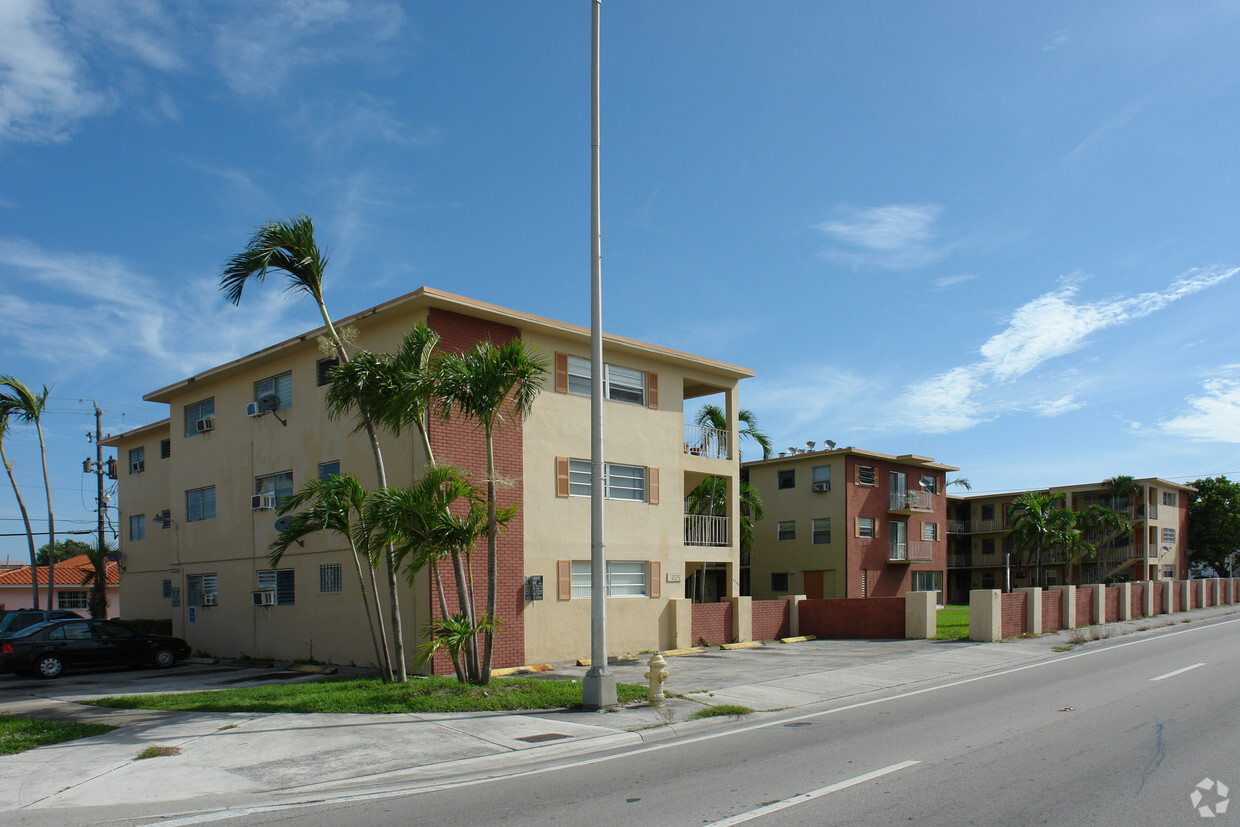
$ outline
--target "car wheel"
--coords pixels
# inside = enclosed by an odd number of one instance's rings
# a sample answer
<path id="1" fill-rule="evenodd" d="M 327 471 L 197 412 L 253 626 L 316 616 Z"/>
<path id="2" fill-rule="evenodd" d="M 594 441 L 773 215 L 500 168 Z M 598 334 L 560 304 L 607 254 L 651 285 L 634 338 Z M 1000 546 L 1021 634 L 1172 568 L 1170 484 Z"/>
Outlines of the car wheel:
<path id="1" fill-rule="evenodd" d="M 160 648 L 154 653 L 153 660 L 154 665 L 160 668 L 168 668 L 172 666 L 176 663 L 176 655 L 172 650 L 165 648 Z"/>
<path id="2" fill-rule="evenodd" d="M 49 654 L 41 657 L 35 662 L 35 668 L 38 675 L 43 678 L 51 679 L 60 676 L 64 669 L 64 661 L 58 656 Z"/>

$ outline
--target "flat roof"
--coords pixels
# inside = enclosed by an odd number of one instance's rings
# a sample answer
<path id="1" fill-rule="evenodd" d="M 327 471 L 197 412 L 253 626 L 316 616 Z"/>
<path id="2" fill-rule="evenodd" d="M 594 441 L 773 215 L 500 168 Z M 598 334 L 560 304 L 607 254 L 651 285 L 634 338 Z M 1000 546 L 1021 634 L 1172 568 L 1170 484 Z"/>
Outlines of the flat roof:
<path id="1" fill-rule="evenodd" d="M 961 470 L 958 467 L 936 462 L 934 458 L 913 454 L 892 455 L 884 453 L 859 449 L 852 446 L 841 448 L 800 452 L 783 456 L 775 456 L 768 459 L 743 462 L 741 467 L 746 467 L 794 462 L 809 458 L 820 458 L 841 455 L 853 455 L 948 472 Z"/>

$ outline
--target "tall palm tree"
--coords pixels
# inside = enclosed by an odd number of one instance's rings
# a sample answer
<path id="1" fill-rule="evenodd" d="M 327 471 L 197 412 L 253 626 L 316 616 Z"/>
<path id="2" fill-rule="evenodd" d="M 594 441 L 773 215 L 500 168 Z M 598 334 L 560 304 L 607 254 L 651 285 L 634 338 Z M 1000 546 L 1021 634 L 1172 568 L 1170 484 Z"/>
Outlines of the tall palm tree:
<path id="1" fill-rule="evenodd" d="M 484 430 L 487 468 L 487 583 L 486 616 L 495 619 L 498 571 L 496 489 L 493 434 L 503 423 L 505 414 L 515 421 L 528 416 L 547 372 L 547 365 L 519 338 L 502 345 L 496 345 L 489 341 L 481 342 L 467 352 L 448 355 L 439 361 L 436 371 L 438 390 L 445 420 L 450 418 L 454 409 L 477 422 Z M 485 634 L 480 680 L 482 684 L 489 683 L 493 649 L 494 633 L 489 628 Z"/>
<path id="2" fill-rule="evenodd" d="M 300 215 L 290 221 L 272 221 L 257 228 L 243 251 L 230 259 L 221 273 L 219 286 L 228 301 L 238 306 L 245 285 L 252 280 L 261 283 L 270 270 L 284 273 L 288 280 L 286 291 L 306 294 L 314 299 L 325 324 L 329 341 L 341 366 L 350 361 L 344 341 L 334 326 L 323 299 L 323 277 L 328 258 L 318 248 L 315 240 L 313 223 L 309 216 Z M 402 683 L 407 679 L 396 573 L 390 549 L 386 551 L 392 629 L 397 677 Z M 387 481 L 382 454 L 374 424 L 364 404 L 358 404 L 359 414 L 371 445 L 379 489 L 386 488 Z"/>
<path id="3" fill-rule="evenodd" d="M 968 478 L 959 477 L 947 480 L 945 488 L 955 486 L 962 488 L 967 491 L 971 491 L 971 482 Z"/>
<path id="4" fill-rule="evenodd" d="M 48 514 L 49 547 L 55 549 L 55 524 L 47 464 L 45 443 L 41 423 L 50 389 L 44 384 L 40 392 L 35 392 L 23 383 L 12 376 L 0 376 L 0 402 L 7 410 L 7 414 L 26 424 L 34 423 L 38 437 Z M 48 587 L 48 608 L 51 608 L 54 591 L 54 560 L 51 555 L 47 564 Z M 38 608 L 36 583 L 33 607 Z M 37 573 L 32 564 L 32 581 L 36 579 Z"/>
<path id="5" fill-rule="evenodd" d="M 14 412 L 14 403 L 6 397 L 0 397 L 0 460 L 3 464 L 11 484 L 20 509 L 27 536 L 30 556 L 32 597 L 32 609 L 39 609 L 38 584 L 35 576 L 37 560 L 37 549 L 29 516 L 14 475 L 12 466 L 8 460 L 4 450 L 4 439 L 8 432 L 10 424 L 10 417 Z"/>
<path id="6" fill-rule="evenodd" d="M 1109 494 L 1111 510 L 1119 511 L 1118 501 L 1124 497 L 1135 497 L 1140 494 L 1141 488 L 1136 482 L 1134 477 L 1127 475 L 1118 475 L 1103 480 L 1101 484 Z"/>
<path id="7" fill-rule="evenodd" d="M 756 416 L 753 412 L 747 409 L 742 409 L 737 414 L 739 426 L 739 435 L 742 441 L 748 439 L 753 441 L 761 448 L 764 460 L 769 459 L 773 452 L 773 443 L 769 436 L 758 428 Z M 728 431 L 727 417 L 720 406 L 710 403 L 702 405 L 695 417 L 694 422 L 697 426 L 713 428 L 722 431 Z"/>
<path id="8" fill-rule="evenodd" d="M 1085 529 L 1089 540 L 1096 546 L 1101 545 L 1108 553 L 1117 539 L 1127 536 L 1131 533 L 1131 523 L 1126 516 L 1098 503 L 1092 503 L 1086 510 L 1078 515 L 1078 521 Z M 1102 583 L 1103 554 L 1094 555 L 1096 582 Z M 1106 555 L 1108 566 L 1113 562 L 1109 554 Z"/>
<path id="9" fill-rule="evenodd" d="M 281 515 L 297 512 L 288 527 L 281 531 L 269 547 L 269 564 L 275 569 L 292 544 L 313 533 L 332 530 L 348 543 L 355 566 L 361 598 L 365 610 L 377 664 L 381 667 L 384 682 L 392 681 L 393 673 L 386 632 L 380 613 L 377 631 L 367 594 L 367 585 L 363 576 L 362 553 L 366 554 L 366 570 L 370 576 L 370 589 L 377 614 L 380 606 L 378 587 L 374 575 L 374 562 L 369 555 L 369 528 L 364 516 L 367 493 L 357 478 L 346 474 L 323 479 L 314 478 L 306 482 L 301 490 L 286 499 L 279 509 Z"/>
<path id="10" fill-rule="evenodd" d="M 1027 558 L 1030 551 L 1034 552 L 1036 585 L 1042 586 L 1041 565 L 1042 550 L 1048 547 L 1063 546 L 1065 534 L 1072 526 L 1074 518 L 1071 510 L 1056 504 L 1064 498 L 1063 492 L 1025 492 L 1012 500 L 1013 514 L 1010 532 L 1017 548 L 1023 551 L 1023 557 Z"/>

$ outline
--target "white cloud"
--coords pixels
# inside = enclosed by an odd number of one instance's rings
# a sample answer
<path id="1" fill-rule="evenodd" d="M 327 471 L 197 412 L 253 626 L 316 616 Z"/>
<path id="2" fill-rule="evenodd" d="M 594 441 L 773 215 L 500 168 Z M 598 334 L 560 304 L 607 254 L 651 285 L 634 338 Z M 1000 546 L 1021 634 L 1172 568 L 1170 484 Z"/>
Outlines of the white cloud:
<path id="1" fill-rule="evenodd" d="M 1070 42 L 1069 30 L 1065 29 L 1060 29 L 1053 33 L 1049 42 L 1043 46 L 1043 51 L 1048 52 L 1055 51 Z"/>
<path id="2" fill-rule="evenodd" d="M 978 424 L 986 418 L 979 405 L 972 397 L 979 384 L 979 373 L 972 365 L 953 369 L 930 379 L 910 385 L 896 402 L 895 409 L 898 413 L 899 424 L 906 429 L 927 433 L 943 433 L 965 430 Z"/>
<path id="3" fill-rule="evenodd" d="M 1036 404 L 1033 408 L 1036 414 L 1043 417 L 1053 418 L 1083 407 L 1083 403 L 1076 402 L 1072 394 L 1067 394 L 1057 399 L 1044 401 Z"/>
<path id="4" fill-rule="evenodd" d="M 1234 378 L 1240 371 L 1240 365 L 1229 365 L 1220 370 L 1223 376 L 1210 379 L 1203 384 L 1203 394 L 1186 399 L 1188 410 L 1173 419 L 1159 423 L 1161 430 L 1166 433 L 1195 440 L 1240 443 L 1240 379 Z"/>
<path id="5" fill-rule="evenodd" d="M 942 258 L 946 251 L 936 244 L 937 235 L 934 226 L 943 210 L 937 204 L 890 204 L 862 209 L 841 209 L 841 218 L 814 225 L 816 229 L 833 242 L 833 246 L 824 251 L 824 255 L 853 263 L 884 267 L 890 269 L 910 269 L 925 266 Z"/>
<path id="6" fill-rule="evenodd" d="M 937 290 L 941 290 L 976 279 L 977 277 L 971 274 L 958 274 L 960 275 L 942 277 L 934 280 L 933 287 Z"/>

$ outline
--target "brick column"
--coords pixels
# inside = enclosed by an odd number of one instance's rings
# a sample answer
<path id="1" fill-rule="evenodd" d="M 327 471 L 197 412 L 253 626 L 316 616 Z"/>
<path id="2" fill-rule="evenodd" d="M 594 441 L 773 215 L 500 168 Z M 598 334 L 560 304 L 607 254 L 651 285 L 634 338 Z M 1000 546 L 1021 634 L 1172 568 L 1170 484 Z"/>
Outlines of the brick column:
<path id="1" fill-rule="evenodd" d="M 1098 583 L 1093 588 L 1094 607 L 1093 605 L 1095 621 L 1098 625 L 1106 623 L 1106 601 L 1105 596 L 1106 592 L 1106 588 L 1105 584 Z"/>
<path id="2" fill-rule="evenodd" d="M 1163 596 L 1163 604 L 1164 614 L 1170 614 L 1172 611 L 1172 604 L 1174 592 L 1174 581 L 1161 581 L 1159 586 L 1164 589 Z"/>
<path id="3" fill-rule="evenodd" d="M 1154 589 L 1156 585 L 1154 581 L 1145 581 L 1143 585 L 1144 586 L 1143 595 L 1143 614 L 1148 617 L 1154 615 L 1153 607 L 1154 603 L 1153 599 Z"/>
<path id="4" fill-rule="evenodd" d="M 1041 634 L 1042 606 L 1042 589 L 1038 587 L 1023 587 L 1013 590 L 1017 592 L 1023 592 L 1027 594 L 1026 607 L 1026 633 L 1034 635 Z"/>
<path id="5" fill-rule="evenodd" d="M 670 617 L 670 634 L 669 649 L 682 649 L 692 647 L 694 643 L 692 636 L 692 602 L 689 598 L 680 597 L 668 599 L 668 606 Z"/>
<path id="6" fill-rule="evenodd" d="M 975 589 L 970 591 L 970 640 L 989 642 L 1002 640 L 1002 621 L 1001 592 L 996 589 Z"/>
<path id="7" fill-rule="evenodd" d="M 735 596 L 726 598 L 727 602 L 732 603 L 733 619 L 733 642 L 747 642 L 752 641 L 752 598 L 748 596 Z"/>
<path id="8" fill-rule="evenodd" d="M 1076 586 L 1072 585 L 1066 585 L 1064 586 L 1053 586 L 1051 589 L 1062 593 L 1062 605 L 1061 622 L 1064 629 L 1072 629 L 1076 627 Z"/>
<path id="9" fill-rule="evenodd" d="M 907 592 L 905 598 L 905 639 L 934 639 L 937 633 L 937 591 L 928 591 L 924 592 Z"/>
<path id="10" fill-rule="evenodd" d="M 806 595 L 790 595 L 786 598 L 789 604 L 789 637 L 796 637 L 800 636 L 799 619 L 799 608 L 800 602 L 806 599 Z"/>
<path id="11" fill-rule="evenodd" d="M 1119 620 L 1126 621 L 1132 619 L 1131 606 L 1131 583 L 1125 582 L 1120 585 L 1120 595 Z"/>

